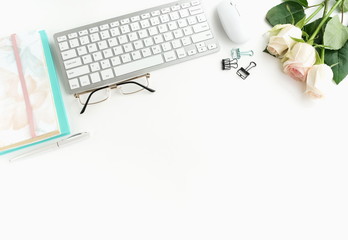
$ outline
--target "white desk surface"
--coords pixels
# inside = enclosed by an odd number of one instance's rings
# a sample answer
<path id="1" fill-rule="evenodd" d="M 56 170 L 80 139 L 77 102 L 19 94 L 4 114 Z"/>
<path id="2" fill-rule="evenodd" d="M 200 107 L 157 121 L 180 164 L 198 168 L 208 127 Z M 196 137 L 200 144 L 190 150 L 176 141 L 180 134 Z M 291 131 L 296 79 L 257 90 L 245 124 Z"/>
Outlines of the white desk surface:
<path id="1" fill-rule="evenodd" d="M 0 157 L 0 239 L 7 240 L 33 239 L 38 240 L 117 239 L 122 240 L 209 239 L 275 239 L 347 239 L 348 209 L 348 154 L 347 150 L 348 122 L 348 80 L 343 81 L 325 100 L 312 101 L 303 94 L 303 85 L 284 75 L 279 62 L 269 55 L 262 53 L 267 41 L 263 34 L 270 28 L 264 20 L 267 10 L 282 1 L 240 1 L 240 10 L 245 12 L 253 24 L 254 39 L 243 45 L 236 45 L 227 39 L 218 20 L 216 10 L 217 1 L 204 0 L 205 9 L 221 46 L 221 52 L 199 59 L 153 72 L 150 85 L 157 90 L 153 95 L 146 92 L 125 97 L 115 92 L 110 101 L 88 108 L 86 114 L 80 115 L 81 106 L 72 96 L 63 93 L 73 132 L 86 131 L 92 133 L 89 139 L 53 152 L 44 153 L 13 163 L 7 161 L 8 156 Z M 140 1 L 76 0 L 6 1 L 1 9 L 0 20 L 3 35 L 33 29 L 46 29 L 51 39 L 53 34 L 60 31 L 162 4 L 165 0 Z M 255 56 L 242 58 L 239 65 L 247 66 L 252 59 L 258 64 L 246 81 L 239 79 L 233 71 L 220 71 L 220 60 L 229 56 L 229 50 L 236 47 L 255 50 Z"/>

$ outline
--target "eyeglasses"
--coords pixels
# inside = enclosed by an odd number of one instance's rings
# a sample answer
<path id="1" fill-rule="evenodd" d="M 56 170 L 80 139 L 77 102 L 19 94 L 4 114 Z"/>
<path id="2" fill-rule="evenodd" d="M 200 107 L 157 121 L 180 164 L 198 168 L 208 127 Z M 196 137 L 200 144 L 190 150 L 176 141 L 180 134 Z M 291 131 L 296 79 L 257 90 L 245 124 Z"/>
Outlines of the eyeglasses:
<path id="1" fill-rule="evenodd" d="M 150 75 L 149 73 L 139 76 L 129 79 L 125 80 L 125 81 L 102 87 L 97 89 L 91 90 L 73 95 L 80 100 L 79 101 L 83 106 L 82 110 L 81 110 L 80 114 L 84 113 L 88 105 L 96 104 L 107 100 L 110 96 L 110 89 L 119 89 L 121 93 L 125 95 L 132 94 L 139 92 L 145 89 L 150 92 L 155 92 L 155 90 L 149 88 L 149 81 Z"/>

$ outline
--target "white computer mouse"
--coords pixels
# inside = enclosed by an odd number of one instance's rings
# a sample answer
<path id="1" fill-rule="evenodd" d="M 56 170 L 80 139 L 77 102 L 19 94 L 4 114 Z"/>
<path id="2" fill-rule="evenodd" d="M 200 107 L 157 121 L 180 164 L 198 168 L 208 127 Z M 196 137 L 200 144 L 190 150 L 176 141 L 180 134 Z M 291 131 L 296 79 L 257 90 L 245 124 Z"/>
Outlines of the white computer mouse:
<path id="1" fill-rule="evenodd" d="M 249 40 L 250 36 L 249 34 L 249 30 L 247 26 L 239 12 L 237 8 L 236 1 L 234 0 L 224 0 L 218 5 L 217 9 L 218 15 L 220 19 L 222 25 L 229 39 L 236 43 L 243 43 Z"/>

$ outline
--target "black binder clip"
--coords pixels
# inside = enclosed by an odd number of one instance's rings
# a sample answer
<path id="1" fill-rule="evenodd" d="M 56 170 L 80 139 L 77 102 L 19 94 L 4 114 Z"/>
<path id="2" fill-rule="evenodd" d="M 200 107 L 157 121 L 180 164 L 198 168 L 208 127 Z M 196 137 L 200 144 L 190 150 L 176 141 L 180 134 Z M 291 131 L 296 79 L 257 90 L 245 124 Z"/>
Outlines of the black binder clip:
<path id="1" fill-rule="evenodd" d="M 236 59 L 232 59 L 232 60 L 228 58 L 224 59 L 222 61 L 222 70 L 231 70 L 231 68 L 238 68 L 238 60 Z"/>
<path id="2" fill-rule="evenodd" d="M 255 62 L 251 61 L 253 62 L 250 62 L 249 66 L 245 69 L 242 67 L 237 71 L 237 75 L 243 79 L 244 80 L 250 75 L 249 70 L 250 72 L 250 69 L 256 66 L 257 66 Z"/>

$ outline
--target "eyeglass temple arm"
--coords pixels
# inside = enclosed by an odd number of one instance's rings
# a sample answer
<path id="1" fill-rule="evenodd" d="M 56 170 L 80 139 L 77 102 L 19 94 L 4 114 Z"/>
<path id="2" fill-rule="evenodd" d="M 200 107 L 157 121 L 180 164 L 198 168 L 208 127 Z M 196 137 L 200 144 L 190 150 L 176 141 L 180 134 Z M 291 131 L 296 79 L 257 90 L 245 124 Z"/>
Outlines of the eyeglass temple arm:
<path id="1" fill-rule="evenodd" d="M 94 93 L 98 91 L 109 87 L 110 86 L 105 86 L 103 87 L 102 87 L 91 92 L 88 97 L 80 113 L 81 114 L 83 114 L 84 113 L 91 98 Z"/>
<path id="2" fill-rule="evenodd" d="M 135 84 L 151 92 L 155 92 L 155 90 L 148 87 L 137 82 L 132 81 L 128 81 L 126 82 L 118 83 L 116 86 L 116 87 L 121 85 L 128 84 Z"/>

